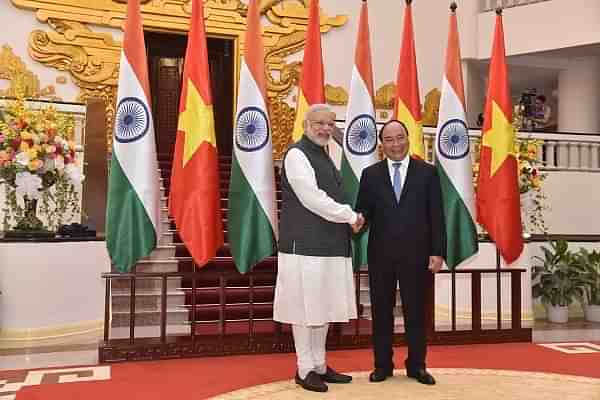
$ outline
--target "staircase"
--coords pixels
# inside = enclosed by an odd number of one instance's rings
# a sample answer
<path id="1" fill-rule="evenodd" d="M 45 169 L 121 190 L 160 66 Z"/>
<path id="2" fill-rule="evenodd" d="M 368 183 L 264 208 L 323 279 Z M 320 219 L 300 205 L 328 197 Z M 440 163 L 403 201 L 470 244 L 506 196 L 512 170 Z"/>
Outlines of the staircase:
<path id="1" fill-rule="evenodd" d="M 135 267 L 135 272 L 178 272 L 178 261 L 175 257 L 176 247 L 173 243 L 172 223 L 168 217 L 167 208 L 167 194 L 163 185 L 161 189 L 161 228 L 163 233 L 159 239 L 159 245 L 149 256 L 139 261 Z M 135 326 L 140 327 L 156 327 L 160 324 L 161 286 L 160 279 L 148 279 L 137 280 L 136 289 Z M 127 330 L 123 329 L 120 336 L 119 329 L 113 328 L 128 327 L 130 320 L 130 282 L 126 278 L 112 281 L 111 292 L 112 321 L 111 326 L 116 333 L 116 337 L 127 335 Z M 167 324 L 172 325 L 188 325 L 188 316 L 184 307 L 185 293 L 181 288 L 181 279 L 169 279 L 167 286 Z"/>
<path id="2" fill-rule="evenodd" d="M 192 297 L 193 282 L 189 278 L 182 281 L 182 289 L 185 293 L 185 307 L 188 312 L 189 321 L 193 320 L 196 334 L 233 333 L 241 333 L 249 329 L 252 323 L 264 330 L 266 326 L 272 328 L 273 303 L 277 266 L 276 256 L 267 258 L 254 267 L 251 273 L 243 275 L 238 272 L 231 256 L 227 232 L 228 193 L 231 167 L 231 157 L 220 157 L 219 162 L 221 205 L 221 210 L 223 221 L 225 244 L 217 253 L 217 257 L 200 269 L 200 275 L 196 282 L 196 297 Z M 176 257 L 179 261 L 179 272 L 192 272 L 194 267 L 190 254 L 175 234 Z M 281 196 L 278 173 L 276 174 L 278 209 Z"/>
<path id="3" fill-rule="evenodd" d="M 272 330 L 273 299 L 276 275 L 276 257 L 270 257 L 255 266 L 251 274 L 242 275 L 238 273 L 231 256 L 227 233 L 228 192 L 231 163 L 231 157 L 220 157 L 219 162 L 221 205 L 225 238 L 225 244 L 218 252 L 214 259 L 201 269 L 195 284 L 195 300 L 192 296 L 192 280 L 184 278 L 170 278 L 167 282 L 167 323 L 170 331 L 174 330 L 180 333 L 190 333 L 189 327 L 193 326 L 197 334 L 235 332 L 246 329 L 251 325 L 258 330 Z M 176 231 L 174 223 L 167 215 L 167 202 L 171 171 L 171 160 L 159 162 L 163 184 L 162 193 L 161 215 L 163 232 L 159 241 L 159 247 L 149 256 L 137 263 L 135 272 L 191 272 L 195 269 L 191 256 L 183 244 Z M 158 328 L 160 321 L 160 309 L 161 279 L 148 279 L 137 280 L 136 291 L 135 323 L 136 327 Z M 115 280 L 112 284 L 112 328 L 128 327 L 130 320 L 130 282 L 126 280 Z M 278 209 L 281 196 L 279 188 L 279 177 L 276 173 L 277 185 Z M 128 336 L 128 329 L 122 329 L 122 334 L 117 336 Z"/>

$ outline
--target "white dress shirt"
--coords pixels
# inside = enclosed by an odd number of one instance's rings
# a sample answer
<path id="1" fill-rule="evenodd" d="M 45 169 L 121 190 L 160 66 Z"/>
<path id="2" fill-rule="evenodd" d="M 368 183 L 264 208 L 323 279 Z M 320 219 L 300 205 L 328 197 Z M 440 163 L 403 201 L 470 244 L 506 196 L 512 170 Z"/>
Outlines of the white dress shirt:
<path id="1" fill-rule="evenodd" d="M 404 159 L 397 161 L 392 160 L 388 158 L 387 161 L 389 172 L 391 184 L 393 188 L 393 179 L 395 171 L 394 163 L 400 162 L 401 166 L 399 167 L 399 171 L 401 179 L 401 193 L 406 179 L 406 176 L 410 160 L 408 152 Z"/>
<path id="2" fill-rule="evenodd" d="M 302 151 L 294 148 L 290 150 L 285 158 L 285 168 L 288 181 L 294 192 L 300 201 L 302 205 L 310 211 L 328 221 L 336 223 L 345 223 L 354 224 L 357 219 L 357 215 L 349 205 L 341 204 L 332 199 L 328 194 L 317 186 L 316 176 L 313 168 L 308 159 Z"/>
<path id="3" fill-rule="evenodd" d="M 330 322 L 346 322 L 357 317 L 357 312 L 352 261 L 351 257 L 322 257 L 291 254 L 279 252 L 277 280 L 275 290 L 273 319 L 280 322 L 304 326 L 321 327 Z M 356 223 L 357 215 L 350 206 L 338 203 L 318 187 L 315 172 L 308 159 L 301 150 L 293 148 L 289 151 L 285 159 L 285 170 L 291 187 L 304 207 L 328 221 L 336 223 Z"/>

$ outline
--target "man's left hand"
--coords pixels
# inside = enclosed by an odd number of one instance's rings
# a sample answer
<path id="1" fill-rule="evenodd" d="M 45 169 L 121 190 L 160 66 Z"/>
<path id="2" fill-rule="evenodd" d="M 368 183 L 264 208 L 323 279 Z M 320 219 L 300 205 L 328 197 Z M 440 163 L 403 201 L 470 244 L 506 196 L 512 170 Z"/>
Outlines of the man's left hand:
<path id="1" fill-rule="evenodd" d="M 430 256 L 429 259 L 429 264 L 428 268 L 431 272 L 435 274 L 441 270 L 443 264 L 443 260 L 441 256 Z"/>

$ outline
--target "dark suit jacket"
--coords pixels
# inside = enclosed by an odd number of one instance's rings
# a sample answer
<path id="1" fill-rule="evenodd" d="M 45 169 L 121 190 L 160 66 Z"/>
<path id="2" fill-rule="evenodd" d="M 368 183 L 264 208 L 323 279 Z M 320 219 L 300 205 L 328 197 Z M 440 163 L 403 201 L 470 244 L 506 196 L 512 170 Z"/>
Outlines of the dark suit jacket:
<path id="1" fill-rule="evenodd" d="M 362 174 L 356 209 L 363 214 L 370 229 L 368 249 L 368 257 L 369 265 L 386 263 L 427 267 L 430 255 L 445 256 L 445 237 L 443 213 L 441 199 L 440 182 L 435 167 L 418 159 L 411 159 L 399 202 L 396 201 L 386 159 L 365 169 Z"/>

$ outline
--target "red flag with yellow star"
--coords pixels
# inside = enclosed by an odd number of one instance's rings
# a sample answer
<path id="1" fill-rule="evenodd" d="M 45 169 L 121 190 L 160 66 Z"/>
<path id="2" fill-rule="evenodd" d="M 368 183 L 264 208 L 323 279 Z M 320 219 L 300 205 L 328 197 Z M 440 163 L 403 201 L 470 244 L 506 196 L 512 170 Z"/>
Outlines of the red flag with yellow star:
<path id="1" fill-rule="evenodd" d="M 306 112 L 311 105 L 325 103 L 324 78 L 324 70 L 322 56 L 319 9 L 319 0 L 310 0 L 308 24 L 306 35 L 306 43 L 304 51 L 301 74 L 297 99 L 296 116 L 292 136 L 294 141 L 299 141 L 304 132 L 304 119 Z"/>
<path id="2" fill-rule="evenodd" d="M 172 172 L 169 200 L 169 212 L 174 219 L 179 235 L 198 266 L 203 266 L 216 255 L 217 249 L 223 245 L 223 233 L 220 204 L 218 164 L 212 98 L 211 93 L 203 6 L 201 0 L 192 0 L 192 13 L 185 60 L 180 101 L 178 126 Z"/>
<path id="3" fill-rule="evenodd" d="M 484 115 L 484 124 L 482 128 L 479 174 L 477 188 L 477 211 L 478 221 L 487 231 L 507 263 L 512 263 L 519 257 L 523 249 L 522 230 L 520 212 L 520 198 L 518 184 L 518 166 L 514 151 L 515 133 L 512 123 L 512 108 L 505 55 L 503 26 L 501 12 L 497 16 L 489 76 L 489 82 Z"/>
<path id="4" fill-rule="evenodd" d="M 422 124 L 421 109 L 418 80 L 415 45 L 412 16 L 412 0 L 406 0 L 400 58 L 397 74 L 396 92 L 393 117 L 404 124 L 408 132 L 410 147 L 410 154 L 421 159 L 425 159 L 425 153 Z"/>

